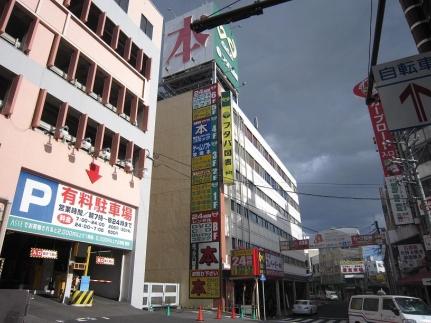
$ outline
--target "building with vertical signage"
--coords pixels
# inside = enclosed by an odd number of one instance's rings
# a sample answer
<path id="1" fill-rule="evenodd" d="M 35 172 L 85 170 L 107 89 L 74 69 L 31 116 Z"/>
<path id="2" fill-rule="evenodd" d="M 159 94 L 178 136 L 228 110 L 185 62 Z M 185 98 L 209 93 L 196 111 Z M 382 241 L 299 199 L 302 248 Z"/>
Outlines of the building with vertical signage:
<path id="1" fill-rule="evenodd" d="M 269 314 L 279 314 L 298 297 L 305 297 L 308 278 L 306 259 L 303 251 L 280 252 L 279 240 L 303 239 L 303 235 L 295 179 L 238 104 L 238 56 L 234 37 L 227 25 L 197 34 L 190 30 L 190 22 L 196 18 L 214 11 L 213 4 L 207 4 L 165 23 L 164 50 L 161 66 L 163 75 L 160 86 L 154 152 L 148 247 L 151 252 L 147 257 L 146 278 L 148 282 L 180 283 L 180 305 L 185 306 L 202 305 L 212 307 L 221 304 L 227 308 L 244 306 L 250 311 L 257 311 L 262 304 L 262 284 L 265 284 L 266 303 Z"/>
<path id="2" fill-rule="evenodd" d="M 74 283 L 83 276 L 89 276 L 90 288 L 94 294 L 117 300 L 130 302 L 135 307 L 142 308 L 147 239 L 147 230 L 152 166 L 147 156 L 152 156 L 163 19 L 150 0 L 107 1 L 103 0 L 84 1 L 72 0 L 59 1 L 1 0 L 0 5 L 0 156 L 2 161 L 0 195 L 0 288 L 23 288 L 62 299 L 69 296 L 71 289 L 80 287 Z"/>

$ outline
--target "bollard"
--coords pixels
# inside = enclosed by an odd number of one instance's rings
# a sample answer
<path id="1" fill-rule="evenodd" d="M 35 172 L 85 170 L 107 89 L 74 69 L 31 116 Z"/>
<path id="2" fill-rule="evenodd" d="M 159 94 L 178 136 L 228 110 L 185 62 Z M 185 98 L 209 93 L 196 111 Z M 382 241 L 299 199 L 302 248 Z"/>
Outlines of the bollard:
<path id="1" fill-rule="evenodd" d="M 240 319 L 244 319 L 244 311 L 242 307 L 240 309 Z"/>
<path id="2" fill-rule="evenodd" d="M 222 307 L 220 303 L 218 306 L 216 318 L 218 320 L 222 319 Z"/>
<path id="3" fill-rule="evenodd" d="M 252 320 L 256 320 L 256 310 L 253 306 L 252 311 Z"/>
<path id="4" fill-rule="evenodd" d="M 233 304 L 231 314 L 231 319 L 236 319 L 236 316 L 235 307 Z"/>
<path id="5" fill-rule="evenodd" d="M 197 318 L 196 321 L 201 322 L 205 321 L 204 320 L 202 308 L 201 304 L 199 307 Z"/>
<path id="6" fill-rule="evenodd" d="M 167 316 L 171 316 L 171 312 L 170 305 L 168 305 L 166 310 L 166 314 Z"/>

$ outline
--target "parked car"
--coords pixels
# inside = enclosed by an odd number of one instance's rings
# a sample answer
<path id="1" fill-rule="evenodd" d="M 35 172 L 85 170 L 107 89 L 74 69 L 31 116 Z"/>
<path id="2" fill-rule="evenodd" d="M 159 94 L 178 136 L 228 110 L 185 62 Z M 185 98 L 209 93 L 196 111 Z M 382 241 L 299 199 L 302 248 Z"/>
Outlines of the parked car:
<path id="1" fill-rule="evenodd" d="M 427 323 L 431 322 L 431 308 L 425 303 L 421 299 L 412 297 L 393 295 L 355 295 L 351 297 L 349 305 L 349 323 L 381 322 L 406 323 Z"/>
<path id="2" fill-rule="evenodd" d="M 338 296 L 335 291 L 327 291 L 329 290 L 325 291 L 325 295 L 326 299 L 331 300 L 338 300 Z"/>
<path id="3" fill-rule="evenodd" d="M 309 315 L 317 313 L 317 306 L 315 302 L 310 300 L 297 300 L 294 304 L 292 311 L 295 314 L 309 314 Z"/>

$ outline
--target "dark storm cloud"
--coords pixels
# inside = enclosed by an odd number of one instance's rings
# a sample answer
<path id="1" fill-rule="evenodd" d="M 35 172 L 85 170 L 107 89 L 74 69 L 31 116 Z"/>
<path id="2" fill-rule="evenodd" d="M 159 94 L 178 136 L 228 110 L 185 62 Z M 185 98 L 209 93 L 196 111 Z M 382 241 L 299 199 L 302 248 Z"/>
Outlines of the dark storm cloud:
<path id="1" fill-rule="evenodd" d="M 232 26 L 236 36 L 239 56 L 240 80 L 248 83 L 240 90 L 240 106 L 250 118 L 258 117 L 261 132 L 294 175 L 298 183 L 322 182 L 331 183 L 382 183 L 381 165 L 372 140 L 373 135 L 367 109 L 362 100 L 353 96 L 352 87 L 367 75 L 368 63 L 370 1 L 360 0 L 296 0 L 264 10 L 264 14 L 236 23 Z M 377 218 L 381 217 L 382 210 L 379 201 L 361 201 L 330 199 L 300 196 L 301 214 L 304 225 L 320 230 L 330 227 L 352 226 L 360 228 L 366 227 Z M 398 1 L 388 1 L 386 10 L 379 58 L 380 62 L 392 60 L 415 54 L 414 45 Z M 300 192 L 344 196 L 378 197 L 378 188 L 374 186 L 299 185 Z M 174 13 L 179 15 L 203 3 L 204 1 L 159 0 L 154 2 L 169 21 Z M 233 1 L 217 1 L 220 8 Z M 252 1 L 242 1 L 238 5 L 245 5 Z M 377 9 L 374 2 L 374 16 Z"/>

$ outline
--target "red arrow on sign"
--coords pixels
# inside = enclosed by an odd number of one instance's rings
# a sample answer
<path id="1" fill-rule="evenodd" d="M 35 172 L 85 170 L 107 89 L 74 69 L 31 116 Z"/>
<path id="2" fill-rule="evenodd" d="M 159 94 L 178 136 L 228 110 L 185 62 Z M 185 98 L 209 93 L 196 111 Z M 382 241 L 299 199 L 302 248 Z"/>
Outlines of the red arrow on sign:
<path id="1" fill-rule="evenodd" d="M 410 83 L 403 91 L 399 96 L 401 103 L 405 103 L 403 102 L 410 96 L 411 96 L 419 122 L 422 122 L 427 121 L 427 118 L 423 105 L 420 95 L 421 94 L 431 97 L 431 90 L 421 86 L 414 83 Z"/>
<path id="2" fill-rule="evenodd" d="M 90 165 L 90 169 L 86 171 L 91 182 L 92 183 L 94 183 L 102 177 L 99 173 L 100 166 L 96 165 L 95 163 L 91 163 Z"/>

